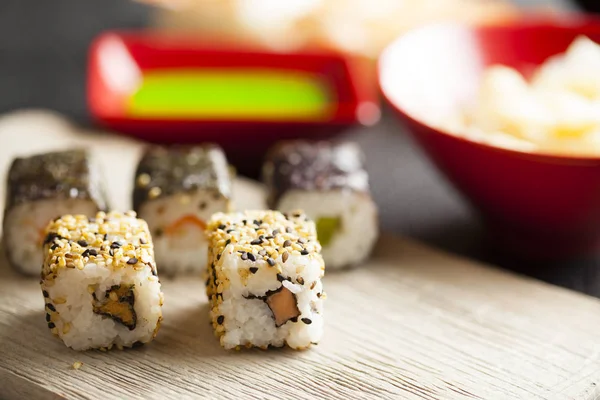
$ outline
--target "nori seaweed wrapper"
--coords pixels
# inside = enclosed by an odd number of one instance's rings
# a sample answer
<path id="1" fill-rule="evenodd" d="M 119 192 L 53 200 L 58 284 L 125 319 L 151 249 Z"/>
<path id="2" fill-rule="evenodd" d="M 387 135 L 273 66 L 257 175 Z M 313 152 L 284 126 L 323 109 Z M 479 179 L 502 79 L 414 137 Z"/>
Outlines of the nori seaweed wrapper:
<path id="1" fill-rule="evenodd" d="M 286 141 L 277 145 L 269 151 L 263 169 L 263 180 L 267 186 L 269 207 L 275 208 L 278 202 L 285 193 L 290 190 L 316 191 L 347 190 L 369 194 L 368 175 L 364 166 L 364 156 L 361 150 L 356 144 L 349 142 L 335 142 L 321 141 L 317 142 L 299 141 Z"/>
<path id="2" fill-rule="evenodd" d="M 232 191 L 230 173 L 225 156 L 221 148 L 215 145 L 209 144 L 200 146 L 151 147 L 146 150 L 139 163 L 136 171 L 133 198 L 134 209 L 138 211 L 143 203 L 149 200 L 184 192 L 189 192 L 200 189 L 211 191 L 230 200 Z"/>
<path id="3" fill-rule="evenodd" d="M 48 199 L 81 199 L 94 201 L 100 210 L 107 209 L 106 197 L 100 179 L 99 172 L 92 163 L 88 153 L 82 149 L 73 149 L 64 151 L 52 152 L 26 157 L 20 157 L 13 160 L 8 174 L 5 209 L 5 215 L 9 210 L 18 205 Z"/>

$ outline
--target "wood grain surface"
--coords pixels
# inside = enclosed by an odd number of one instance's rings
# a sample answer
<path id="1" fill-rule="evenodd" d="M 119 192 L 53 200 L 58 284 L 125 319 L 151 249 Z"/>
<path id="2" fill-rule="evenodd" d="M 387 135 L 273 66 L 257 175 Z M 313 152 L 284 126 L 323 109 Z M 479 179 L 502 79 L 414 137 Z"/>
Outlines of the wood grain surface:
<path id="1" fill-rule="evenodd" d="M 207 319 L 208 307 L 201 278 L 162 279 L 165 294 L 164 323 L 155 341 L 142 348 L 104 353 L 99 351 L 75 352 L 50 335 L 45 323 L 42 298 L 37 279 L 24 278 L 11 271 L 4 260 L 0 263 L 0 398 L 12 399 L 63 398 L 117 399 L 121 398 L 298 399 L 563 399 L 588 400 L 600 398 L 600 301 L 592 298 L 445 254 L 405 239 L 383 235 L 371 260 L 357 269 L 326 275 L 324 283 L 328 296 L 325 306 L 327 323 L 323 342 L 304 353 L 288 350 L 228 352 L 220 348 Z M 57 148 L 76 143 L 89 145 L 102 161 L 113 202 L 119 208 L 128 208 L 133 169 L 140 145 L 103 134 L 83 134 L 65 126 L 53 125 L 41 115 L 29 115 L 24 125 L 22 116 L 11 121 L 0 119 L 0 174 L 15 153 L 40 151 L 49 145 Z M 243 181 L 237 183 L 238 197 L 246 202 L 240 208 L 259 206 L 262 198 L 257 186 Z M 46 139 L 33 140 L 39 133 L 29 124 L 46 127 Z M 84 363 L 79 370 L 71 368 L 76 361 Z M 7 135 L 19 128 L 22 135 Z"/>
<path id="2" fill-rule="evenodd" d="M 327 332 L 321 344 L 301 353 L 288 350 L 230 352 L 220 348 L 208 322 L 208 307 L 201 278 L 162 280 L 165 296 L 164 323 L 156 340 L 143 348 L 105 353 L 97 351 L 75 352 L 51 336 L 44 319 L 43 301 L 37 281 L 16 276 L 3 265 L 0 277 L 0 387 L 5 398 L 148 398 L 173 399 L 199 397 L 214 399 L 250 398 L 255 399 L 351 399 L 358 398 L 445 399 L 592 399 L 599 397 L 600 371 L 600 301 L 585 296 L 473 264 L 398 238 L 384 237 L 372 259 L 364 268 L 325 276 Z M 84 363 L 78 371 L 71 368 L 76 360 Z"/>

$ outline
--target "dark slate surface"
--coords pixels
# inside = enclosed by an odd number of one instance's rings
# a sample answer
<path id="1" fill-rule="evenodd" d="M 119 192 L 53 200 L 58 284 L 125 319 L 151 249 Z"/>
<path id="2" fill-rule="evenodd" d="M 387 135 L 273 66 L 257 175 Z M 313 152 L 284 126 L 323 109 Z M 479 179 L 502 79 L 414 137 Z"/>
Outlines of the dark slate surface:
<path id="1" fill-rule="evenodd" d="M 85 124 L 88 120 L 85 102 L 85 67 L 87 47 L 92 37 L 104 29 L 145 26 L 149 13 L 145 7 L 128 0 L 1 0 L 0 5 L 0 112 L 26 107 L 44 107 L 60 111 Z M 382 123 L 373 128 L 348 134 L 349 138 L 356 140 L 366 153 L 374 197 L 381 207 L 381 222 L 385 229 L 413 237 L 452 252 L 494 263 L 554 283 L 595 295 L 600 297 L 600 258 L 538 265 L 511 260 L 489 253 L 483 244 L 484 230 L 477 216 L 472 213 L 463 200 L 429 163 L 404 131 L 393 119 L 386 115 Z M 518 0 L 517 4 L 542 5 L 553 4 L 565 8 L 573 8 L 567 0 Z"/>

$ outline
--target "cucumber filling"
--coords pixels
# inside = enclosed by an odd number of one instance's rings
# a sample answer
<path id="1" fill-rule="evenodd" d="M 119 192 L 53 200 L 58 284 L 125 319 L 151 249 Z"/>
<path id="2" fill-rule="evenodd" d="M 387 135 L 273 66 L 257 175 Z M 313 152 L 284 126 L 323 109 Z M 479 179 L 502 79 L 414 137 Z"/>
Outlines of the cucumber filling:
<path id="1" fill-rule="evenodd" d="M 341 226 L 341 218 L 337 217 L 321 217 L 316 220 L 316 224 L 317 236 L 319 241 L 324 248 L 329 245 L 338 231 L 340 230 Z"/>

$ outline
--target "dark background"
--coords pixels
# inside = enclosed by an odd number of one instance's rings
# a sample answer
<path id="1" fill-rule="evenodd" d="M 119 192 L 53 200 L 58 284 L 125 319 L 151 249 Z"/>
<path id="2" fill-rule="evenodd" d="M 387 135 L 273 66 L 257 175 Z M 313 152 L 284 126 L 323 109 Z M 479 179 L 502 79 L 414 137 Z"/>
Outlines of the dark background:
<path id="1" fill-rule="evenodd" d="M 360 143 L 366 153 L 374 196 L 380 207 L 380 216 L 383 229 L 412 237 L 448 251 L 488 262 L 593 295 L 600 296 L 600 257 L 541 264 L 511 260 L 500 254 L 490 253 L 484 244 L 484 230 L 477 216 L 473 214 L 463 200 L 429 163 L 386 109 L 383 120 L 375 127 L 349 132 L 348 137 Z M 112 28 L 146 27 L 151 13 L 145 6 L 126 0 L 1 0 L 0 5 L 0 113 L 24 107 L 49 108 L 63 113 L 83 124 L 89 123 L 85 100 L 85 71 L 87 48 L 92 38 L 100 31 Z M 553 5 L 562 10 L 575 10 L 576 6 L 568 1 L 520 0 L 521 5 Z"/>

